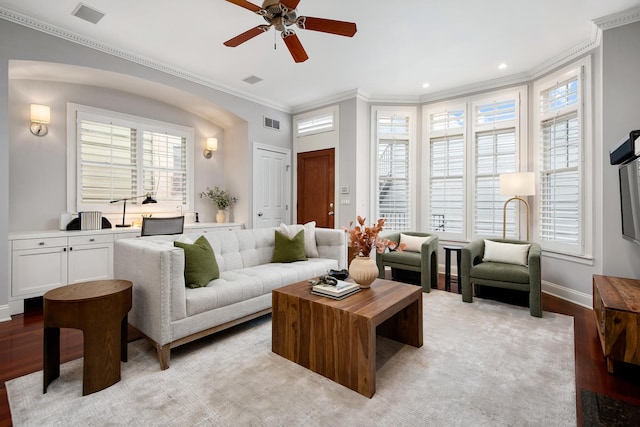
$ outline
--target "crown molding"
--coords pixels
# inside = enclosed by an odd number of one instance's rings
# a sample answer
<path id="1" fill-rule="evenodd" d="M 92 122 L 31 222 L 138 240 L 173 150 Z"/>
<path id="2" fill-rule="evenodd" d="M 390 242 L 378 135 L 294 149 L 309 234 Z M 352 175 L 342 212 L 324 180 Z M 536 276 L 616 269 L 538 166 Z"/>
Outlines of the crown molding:
<path id="1" fill-rule="evenodd" d="M 594 24 L 603 31 L 626 25 L 635 22 L 640 21 L 640 7 L 638 7 L 603 17 L 593 20 Z"/>
<path id="2" fill-rule="evenodd" d="M 287 113 L 291 113 L 291 109 L 284 105 L 243 92 L 215 82 L 209 79 L 154 60 L 129 51 L 123 50 L 69 31 L 56 26 L 0 6 L 0 18 L 80 45 L 135 63 L 189 81 L 268 107 Z"/>
<path id="3" fill-rule="evenodd" d="M 309 111 L 328 106 L 328 105 L 337 104 L 344 101 L 350 100 L 355 98 L 369 102 L 369 97 L 359 89 L 350 90 L 331 95 L 311 102 L 297 105 L 291 109 L 291 114 L 300 114 Z"/>

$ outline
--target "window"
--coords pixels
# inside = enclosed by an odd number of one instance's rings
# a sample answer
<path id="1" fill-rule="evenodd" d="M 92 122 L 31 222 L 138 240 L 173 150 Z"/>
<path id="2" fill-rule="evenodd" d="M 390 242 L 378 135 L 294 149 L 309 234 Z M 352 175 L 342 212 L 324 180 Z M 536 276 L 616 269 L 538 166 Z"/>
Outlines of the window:
<path id="1" fill-rule="evenodd" d="M 298 137 L 331 131 L 335 129 L 335 115 L 334 111 L 321 111 L 312 116 L 302 117 L 296 120 L 296 136 Z"/>
<path id="2" fill-rule="evenodd" d="M 76 156 L 70 164 L 75 164 L 77 173 L 70 177 L 70 182 L 76 182 L 76 191 L 69 199 L 77 201 L 74 210 L 99 210 L 103 212 L 113 212 L 119 210 L 119 206 L 114 208 L 110 201 L 151 193 L 159 203 L 152 207 L 145 205 L 145 211 L 174 210 L 178 207 L 189 209 L 191 204 L 190 187 L 192 172 L 188 155 L 192 150 L 193 130 L 179 126 L 92 108 L 70 104 L 69 112 L 76 127 L 72 142 Z M 134 198 L 127 203 L 135 206 L 143 200 Z"/>
<path id="3" fill-rule="evenodd" d="M 591 133 L 587 127 L 589 110 L 584 103 L 586 83 L 589 67 L 588 57 L 575 65 L 561 71 L 542 81 L 536 82 L 534 89 L 538 100 L 535 117 L 540 190 L 540 195 L 537 213 L 538 237 L 544 249 L 574 255 L 586 255 L 589 250 L 586 246 L 584 229 L 590 220 L 590 209 L 586 206 L 584 169 L 585 165 L 584 158 L 590 153 L 587 136 Z"/>
<path id="4" fill-rule="evenodd" d="M 428 112 L 429 146 L 429 204 L 426 225 L 428 230 L 450 238 L 463 238 L 465 229 L 465 160 L 466 108 L 464 104 L 450 108 L 437 109 Z"/>
<path id="5" fill-rule="evenodd" d="M 376 127 L 375 131 L 377 151 L 376 165 L 377 173 L 377 216 L 386 220 L 384 229 L 401 231 L 412 229 L 412 210 L 413 206 L 411 182 L 412 160 L 411 162 L 412 143 L 415 139 L 413 130 L 414 124 L 414 113 L 404 111 L 381 111 L 374 111 Z"/>
<path id="6" fill-rule="evenodd" d="M 427 107 L 425 149 L 429 171 L 426 175 L 426 188 L 428 204 L 423 222 L 429 231 L 437 233 L 442 240 L 466 241 L 477 237 L 503 237 L 503 206 L 508 197 L 500 195 L 499 177 L 501 173 L 517 172 L 525 159 L 526 150 L 519 148 L 527 145 L 520 135 L 526 133 L 522 128 L 526 118 L 526 112 L 521 111 L 521 99 L 527 96 L 525 87 L 497 92 Z M 517 237 L 520 227 L 518 207 L 510 203 L 507 214 L 507 237 Z"/>
<path id="7" fill-rule="evenodd" d="M 500 196 L 499 176 L 503 173 L 516 172 L 518 163 L 518 139 L 517 128 L 518 106 L 517 97 L 512 94 L 505 99 L 497 100 L 482 100 L 472 104 L 474 115 L 475 162 L 474 203 L 474 228 L 473 232 L 475 237 L 503 237 L 504 205 L 509 196 Z M 509 203 L 507 212 L 506 235 L 510 237 L 518 237 L 516 230 L 516 222 L 517 204 Z"/>

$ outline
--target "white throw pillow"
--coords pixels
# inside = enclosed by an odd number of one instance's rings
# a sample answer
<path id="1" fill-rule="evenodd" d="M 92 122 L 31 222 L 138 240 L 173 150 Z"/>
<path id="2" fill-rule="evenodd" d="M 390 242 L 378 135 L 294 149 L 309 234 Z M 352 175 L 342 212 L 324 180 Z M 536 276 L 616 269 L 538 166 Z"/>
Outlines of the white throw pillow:
<path id="1" fill-rule="evenodd" d="M 430 235 L 426 237 L 414 236 L 401 233 L 400 236 L 400 244 L 404 243 L 406 246 L 403 251 L 421 252 L 421 248 L 423 243 L 430 239 Z"/>
<path id="2" fill-rule="evenodd" d="M 489 240 L 484 240 L 485 248 L 483 261 L 490 262 L 497 262 L 522 265 L 527 267 L 528 263 L 528 255 L 531 244 L 517 244 L 497 242 Z"/>
<path id="3" fill-rule="evenodd" d="M 282 233 L 288 235 L 289 238 L 292 238 L 301 231 L 304 230 L 305 250 L 306 256 L 309 258 L 315 258 L 319 257 L 315 234 L 315 228 L 316 222 L 312 221 L 303 225 L 299 224 L 287 225 L 283 223 L 280 226 L 278 230 Z"/>

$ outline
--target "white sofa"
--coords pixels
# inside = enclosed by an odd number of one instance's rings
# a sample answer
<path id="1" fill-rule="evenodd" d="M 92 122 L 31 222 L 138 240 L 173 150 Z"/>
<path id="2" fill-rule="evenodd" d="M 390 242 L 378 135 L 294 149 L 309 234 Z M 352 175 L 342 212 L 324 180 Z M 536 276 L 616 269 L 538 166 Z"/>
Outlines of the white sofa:
<path id="1" fill-rule="evenodd" d="M 185 286 L 184 271 L 185 259 L 183 250 L 173 246 L 173 240 L 186 238 L 194 241 L 201 235 L 157 236 L 118 240 L 115 245 L 114 264 L 115 278 L 133 281 L 133 306 L 128 318 L 129 322 L 157 347 L 161 369 L 168 369 L 170 359 L 170 349 L 199 338 L 271 312 L 272 299 L 271 291 L 276 288 L 326 274 L 328 270 L 346 268 L 346 247 L 344 230 L 316 228 L 315 235 L 319 257 L 288 263 L 271 263 L 275 245 L 274 228 L 225 231 L 204 234 L 212 248 L 220 271 L 220 278 L 211 281 L 206 287 L 192 289 Z"/>

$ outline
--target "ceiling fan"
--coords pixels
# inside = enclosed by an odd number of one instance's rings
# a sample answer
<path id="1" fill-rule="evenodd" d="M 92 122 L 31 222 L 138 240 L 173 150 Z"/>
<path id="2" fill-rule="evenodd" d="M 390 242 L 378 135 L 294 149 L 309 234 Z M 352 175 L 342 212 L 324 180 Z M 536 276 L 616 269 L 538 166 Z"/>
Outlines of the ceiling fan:
<path id="1" fill-rule="evenodd" d="M 259 25 L 223 43 L 229 47 L 235 47 L 267 31 L 273 26 L 276 30 L 281 32 L 281 36 L 296 63 L 306 61 L 308 56 L 295 32 L 287 27 L 295 24 L 298 28 L 351 37 L 357 32 L 356 23 L 319 18 L 302 16 L 298 17 L 296 8 L 301 0 L 264 0 L 262 8 L 246 0 L 226 0 L 229 2 L 249 10 L 261 16 L 267 21 L 268 25 Z"/>

